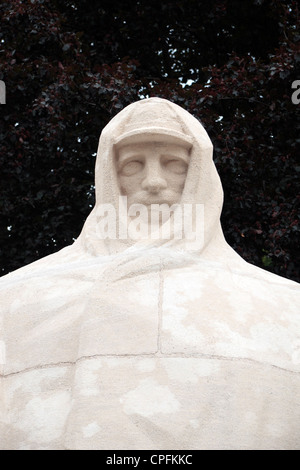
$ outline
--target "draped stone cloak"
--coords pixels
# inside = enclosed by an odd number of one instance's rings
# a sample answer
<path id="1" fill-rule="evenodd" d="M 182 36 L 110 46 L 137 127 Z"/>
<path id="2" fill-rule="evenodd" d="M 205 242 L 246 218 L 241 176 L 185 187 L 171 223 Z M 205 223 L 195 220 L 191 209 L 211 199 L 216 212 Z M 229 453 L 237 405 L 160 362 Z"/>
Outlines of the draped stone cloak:
<path id="1" fill-rule="evenodd" d="M 162 99 L 150 98 L 130 105 L 113 118 L 101 134 L 96 165 L 96 204 L 74 244 L 3 277 L 0 283 L 0 356 L 1 378 L 0 401 L 0 449 L 300 449 L 300 348 L 299 285 L 247 263 L 225 242 L 220 223 L 223 192 L 212 158 L 212 144 L 201 124 L 181 107 Z M 115 142 L 139 124 L 142 132 L 156 128 L 167 134 L 170 120 L 177 122 L 178 132 L 188 136 L 192 143 L 190 163 L 180 204 L 204 204 L 204 241 L 199 243 L 184 239 L 158 240 L 104 239 L 99 236 L 99 206 L 105 203 L 118 207 L 119 188 L 115 168 Z"/>

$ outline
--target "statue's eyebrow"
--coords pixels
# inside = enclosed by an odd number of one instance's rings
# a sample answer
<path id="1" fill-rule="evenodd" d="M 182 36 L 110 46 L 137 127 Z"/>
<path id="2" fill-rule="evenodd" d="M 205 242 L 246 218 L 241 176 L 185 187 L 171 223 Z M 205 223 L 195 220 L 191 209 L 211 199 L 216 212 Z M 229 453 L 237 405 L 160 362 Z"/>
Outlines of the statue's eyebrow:
<path id="1" fill-rule="evenodd" d="M 174 158 L 182 160 L 187 164 L 191 163 L 190 162 L 190 155 L 182 154 L 178 155 L 176 151 L 172 152 L 166 152 L 161 155 L 163 159 L 164 158 L 168 157 L 173 158 Z"/>
<path id="2" fill-rule="evenodd" d="M 117 157 L 117 164 L 118 168 L 120 166 L 127 161 L 133 158 L 142 158 L 142 153 L 134 150 L 128 150 L 125 155 L 122 155 L 118 154 Z"/>

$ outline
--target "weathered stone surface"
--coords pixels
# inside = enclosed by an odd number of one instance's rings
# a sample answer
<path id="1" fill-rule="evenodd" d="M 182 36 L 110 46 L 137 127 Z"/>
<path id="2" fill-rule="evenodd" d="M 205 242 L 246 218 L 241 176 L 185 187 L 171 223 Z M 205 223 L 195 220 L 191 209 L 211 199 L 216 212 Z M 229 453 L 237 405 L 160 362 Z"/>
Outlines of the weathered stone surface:
<path id="1" fill-rule="evenodd" d="M 86 222 L 81 234 L 73 245 L 3 277 L 0 283 L 1 309 L 1 334 L 0 449 L 300 449 L 300 350 L 299 285 L 246 263 L 227 245 L 221 230 L 222 187 L 212 160 L 212 145 L 202 125 L 183 109 L 165 100 L 152 98 L 128 106 L 107 125 L 100 138 L 96 168 L 96 205 Z M 102 204 L 110 204 L 118 210 L 121 196 L 127 196 L 131 203 L 158 203 L 204 205 L 204 235 L 198 239 L 176 238 L 176 228 L 171 230 L 170 239 L 104 239 L 100 226 Z M 133 217 L 125 214 L 121 224 L 132 222 Z"/>

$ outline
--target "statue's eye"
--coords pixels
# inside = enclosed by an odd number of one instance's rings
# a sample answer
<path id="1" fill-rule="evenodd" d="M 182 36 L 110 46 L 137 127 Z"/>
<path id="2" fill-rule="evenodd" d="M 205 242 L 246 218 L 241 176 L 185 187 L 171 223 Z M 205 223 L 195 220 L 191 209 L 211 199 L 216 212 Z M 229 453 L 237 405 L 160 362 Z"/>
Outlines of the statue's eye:
<path id="1" fill-rule="evenodd" d="M 125 176 L 130 176 L 135 174 L 139 172 L 143 169 L 143 164 L 142 162 L 137 160 L 133 160 L 126 163 L 125 163 L 121 169 L 121 174 Z"/>
<path id="2" fill-rule="evenodd" d="M 168 171 L 178 174 L 185 174 L 187 171 L 188 166 L 187 163 L 180 159 L 169 159 L 165 164 Z"/>

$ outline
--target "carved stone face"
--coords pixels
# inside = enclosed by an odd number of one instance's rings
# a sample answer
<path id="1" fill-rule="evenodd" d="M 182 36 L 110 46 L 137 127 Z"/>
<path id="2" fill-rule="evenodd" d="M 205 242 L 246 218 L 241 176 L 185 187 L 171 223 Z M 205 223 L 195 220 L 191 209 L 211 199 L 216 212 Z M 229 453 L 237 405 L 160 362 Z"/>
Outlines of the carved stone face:
<path id="1" fill-rule="evenodd" d="M 170 206 L 180 201 L 186 178 L 190 158 L 188 149 L 183 146 L 177 144 L 161 142 L 146 142 L 127 144 L 120 147 L 117 153 L 117 171 L 120 189 L 122 195 L 127 197 L 128 206 L 135 204 L 142 204 L 148 206 L 152 204 L 162 204 L 166 203 Z"/>

